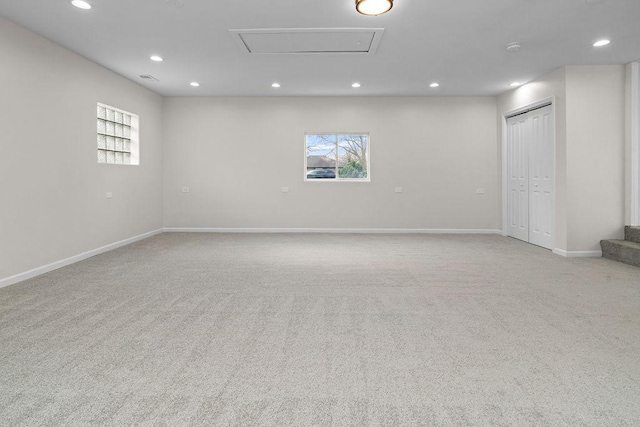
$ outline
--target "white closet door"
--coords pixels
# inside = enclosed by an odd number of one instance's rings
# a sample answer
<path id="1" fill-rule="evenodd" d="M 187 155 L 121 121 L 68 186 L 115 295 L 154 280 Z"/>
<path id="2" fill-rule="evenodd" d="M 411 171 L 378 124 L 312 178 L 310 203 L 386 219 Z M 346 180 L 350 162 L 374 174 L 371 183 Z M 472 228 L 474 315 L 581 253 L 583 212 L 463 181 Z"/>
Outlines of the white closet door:
<path id="1" fill-rule="evenodd" d="M 554 247 L 554 164 L 553 121 L 551 106 L 547 106 L 520 115 L 508 118 L 507 123 L 508 134 L 507 139 L 508 205 L 507 209 L 508 219 L 508 235 L 530 243 L 550 249 Z"/>
<path id="2" fill-rule="evenodd" d="M 529 150 L 529 242 L 552 250 L 554 243 L 553 238 L 554 162 L 551 106 L 548 106 L 528 113 L 531 123 L 531 134 Z"/>
<path id="3" fill-rule="evenodd" d="M 529 122 L 528 124 L 527 114 L 523 115 L 512 117 L 507 120 L 508 132 L 507 145 L 508 165 L 507 169 L 508 177 L 508 235 L 529 242 L 529 220 L 528 169 L 528 147 L 527 140 Z"/>

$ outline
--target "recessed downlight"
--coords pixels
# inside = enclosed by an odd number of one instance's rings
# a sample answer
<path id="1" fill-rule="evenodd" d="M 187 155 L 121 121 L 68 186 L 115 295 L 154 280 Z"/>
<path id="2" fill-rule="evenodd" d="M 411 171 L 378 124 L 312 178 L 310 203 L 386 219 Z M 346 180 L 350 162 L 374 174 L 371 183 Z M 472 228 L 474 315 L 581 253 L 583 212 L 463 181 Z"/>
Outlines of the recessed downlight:
<path id="1" fill-rule="evenodd" d="M 275 82 L 271 84 L 271 87 L 274 88 L 279 88 L 282 86 L 279 83 Z"/>
<path id="2" fill-rule="evenodd" d="M 91 9 L 92 6 L 87 2 L 82 0 L 72 0 L 71 3 L 74 6 L 80 9 L 87 10 Z"/>
<path id="3" fill-rule="evenodd" d="M 515 81 L 511 83 L 508 85 L 511 87 L 516 87 L 521 86 L 522 83 Z"/>
<path id="4" fill-rule="evenodd" d="M 153 61 L 158 62 L 162 62 L 163 60 L 163 58 L 161 56 L 157 55 L 153 55 L 149 58 Z"/>
<path id="5" fill-rule="evenodd" d="M 357 82 L 355 82 L 351 85 L 353 89 L 354 88 L 360 88 L 361 86 L 361 84 Z"/>
<path id="6" fill-rule="evenodd" d="M 437 82 L 434 82 L 430 84 L 429 87 L 434 88 L 436 88 L 440 86 L 441 85 Z"/>
<path id="7" fill-rule="evenodd" d="M 607 45 L 610 44 L 611 41 L 607 39 L 601 39 L 603 40 L 599 40 L 594 43 L 593 42 L 593 47 L 602 47 Z"/>
<path id="8" fill-rule="evenodd" d="M 191 82 L 190 85 L 190 86 L 195 87 L 199 87 L 200 85 L 199 83 L 194 81 L 195 82 Z"/>

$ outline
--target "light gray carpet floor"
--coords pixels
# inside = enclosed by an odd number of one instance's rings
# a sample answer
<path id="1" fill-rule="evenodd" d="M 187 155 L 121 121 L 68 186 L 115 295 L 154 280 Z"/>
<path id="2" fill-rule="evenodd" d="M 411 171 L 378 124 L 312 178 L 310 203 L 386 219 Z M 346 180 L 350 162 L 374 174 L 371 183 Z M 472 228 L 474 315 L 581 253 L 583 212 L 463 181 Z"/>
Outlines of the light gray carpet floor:
<path id="1" fill-rule="evenodd" d="M 640 269 L 604 259 L 567 259 L 552 255 L 549 251 L 500 236 L 416 235 L 190 234 L 166 233 L 0 290 L 0 425 L 338 425 L 588 425 L 593 426 L 640 425 Z"/>

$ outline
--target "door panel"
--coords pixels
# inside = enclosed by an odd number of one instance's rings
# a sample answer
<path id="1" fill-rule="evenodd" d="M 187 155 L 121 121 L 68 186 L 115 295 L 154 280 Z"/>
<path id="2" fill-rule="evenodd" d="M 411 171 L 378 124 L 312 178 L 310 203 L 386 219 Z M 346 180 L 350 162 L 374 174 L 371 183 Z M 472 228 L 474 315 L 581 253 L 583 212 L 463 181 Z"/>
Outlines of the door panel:
<path id="1" fill-rule="evenodd" d="M 530 187 L 530 198 L 529 215 L 534 220 L 530 224 L 529 242 L 552 250 L 554 244 L 553 237 L 553 190 L 554 162 L 551 106 L 529 112 L 531 128 L 529 168 L 532 172 L 529 179 Z"/>
<path id="2" fill-rule="evenodd" d="M 508 202 L 508 235 L 528 242 L 529 207 L 527 171 L 528 167 L 528 163 L 525 155 L 526 143 L 525 139 L 527 122 L 523 116 L 517 116 L 507 120 L 508 132 L 508 144 L 507 148 L 508 152 L 508 192 L 510 199 Z"/>
<path id="3" fill-rule="evenodd" d="M 554 220 L 554 167 L 553 123 L 550 105 L 515 117 L 507 118 L 507 164 L 508 182 L 507 195 L 508 235 L 552 250 L 554 244 L 553 230 Z"/>

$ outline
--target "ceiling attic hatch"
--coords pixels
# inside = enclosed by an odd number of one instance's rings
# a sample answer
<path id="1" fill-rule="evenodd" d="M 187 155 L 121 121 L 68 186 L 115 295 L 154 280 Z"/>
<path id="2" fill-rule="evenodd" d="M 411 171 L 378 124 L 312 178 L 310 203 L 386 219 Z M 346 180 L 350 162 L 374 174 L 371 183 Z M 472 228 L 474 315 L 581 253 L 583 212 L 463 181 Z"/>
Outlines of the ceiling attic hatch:
<path id="1" fill-rule="evenodd" d="M 375 54 L 384 30 L 380 28 L 303 28 L 301 29 L 256 29 L 234 30 L 229 31 L 243 51 L 253 54 L 329 54 L 333 53 L 362 54 Z"/>

